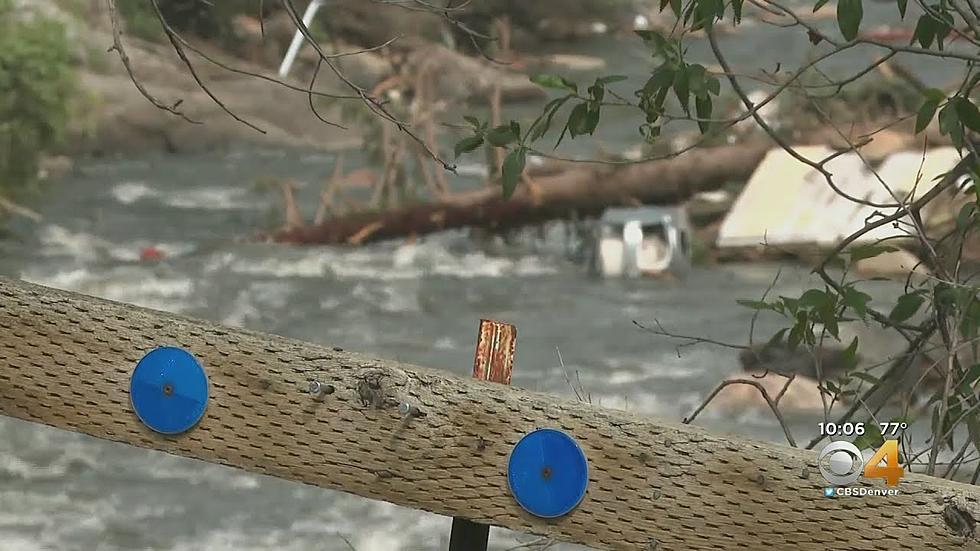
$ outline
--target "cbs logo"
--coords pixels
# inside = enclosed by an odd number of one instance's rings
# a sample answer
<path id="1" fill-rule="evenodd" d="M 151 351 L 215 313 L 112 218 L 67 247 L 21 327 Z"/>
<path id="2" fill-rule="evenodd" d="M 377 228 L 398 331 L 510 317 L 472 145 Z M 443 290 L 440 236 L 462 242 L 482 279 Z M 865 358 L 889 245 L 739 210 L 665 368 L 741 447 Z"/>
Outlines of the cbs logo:
<path id="1" fill-rule="evenodd" d="M 820 451 L 818 458 L 818 467 L 822 476 L 829 484 L 837 486 L 844 486 L 855 483 L 862 475 L 866 478 L 884 478 L 886 486 L 896 486 L 905 473 L 899 462 L 898 441 L 893 439 L 886 441 L 865 464 L 860 449 L 852 443 L 844 441 L 831 442 Z"/>

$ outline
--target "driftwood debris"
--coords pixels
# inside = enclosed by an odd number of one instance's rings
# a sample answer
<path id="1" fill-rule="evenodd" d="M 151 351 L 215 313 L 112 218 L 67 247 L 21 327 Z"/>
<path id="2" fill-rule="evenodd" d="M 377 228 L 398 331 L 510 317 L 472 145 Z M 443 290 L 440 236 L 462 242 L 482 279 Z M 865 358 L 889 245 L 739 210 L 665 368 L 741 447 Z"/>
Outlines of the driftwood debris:
<path id="1" fill-rule="evenodd" d="M 318 224 L 283 228 L 265 237 L 273 241 L 303 244 L 359 244 L 393 238 L 422 235 L 449 229 L 472 226 L 503 229 L 527 225 L 564 217 L 574 212 L 580 215 L 594 214 L 609 206 L 648 203 L 677 202 L 701 191 L 714 188 L 730 180 L 748 178 L 771 145 L 762 141 L 694 150 L 674 158 L 620 166 L 604 164 L 562 164 L 567 168 L 542 176 L 528 176 L 510 199 L 502 200 L 498 186 L 450 196 L 438 202 L 375 212 L 354 213 L 330 219 Z"/>

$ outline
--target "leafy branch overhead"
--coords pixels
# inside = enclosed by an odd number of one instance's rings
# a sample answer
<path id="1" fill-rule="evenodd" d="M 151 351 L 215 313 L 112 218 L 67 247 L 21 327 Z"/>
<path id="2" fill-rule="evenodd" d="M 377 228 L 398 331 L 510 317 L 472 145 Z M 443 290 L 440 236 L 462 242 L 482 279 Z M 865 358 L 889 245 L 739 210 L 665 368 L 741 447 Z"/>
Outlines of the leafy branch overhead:
<path id="1" fill-rule="evenodd" d="M 530 77 L 531 82 L 563 94 L 548 102 L 522 134 L 519 122 L 513 121 L 493 128 L 472 117 L 465 117 L 473 133 L 459 140 L 454 147 L 456 157 L 473 151 L 485 145 L 509 150 L 501 180 L 504 198 L 511 195 L 521 174 L 513 170 L 523 170 L 526 154 L 537 151 L 536 144 L 548 135 L 560 110 L 567 105 L 565 120 L 551 149 L 556 150 L 567 135 L 571 139 L 596 133 L 604 108 L 622 108 L 640 111 L 644 122 L 639 127 L 640 135 L 650 144 L 660 136 L 662 124 L 667 116 L 665 107 L 668 97 L 673 96 L 684 115 L 669 116 L 670 120 L 694 120 L 704 135 L 712 129 L 713 100 L 721 91 L 721 82 L 702 65 L 685 61 L 679 39 L 669 39 L 654 31 L 636 31 L 652 51 L 653 58 L 662 60 L 645 84 L 633 92 L 634 100 L 630 100 L 611 89 L 611 85 L 628 80 L 624 75 L 614 75 L 599 77 L 581 93 L 579 83 L 560 75 L 537 74 Z"/>
<path id="2" fill-rule="evenodd" d="M 713 28 L 727 17 L 735 27 L 742 22 L 742 1 L 709 0 L 661 0 L 660 11 L 671 10 L 681 25 L 668 35 L 654 30 L 636 31 L 654 58 L 645 81 L 630 94 L 622 94 L 622 76 L 600 78 L 583 90 L 583 84 L 560 74 L 533 75 L 532 81 L 557 93 L 522 135 L 516 122 L 488 131 L 482 123 L 471 121 L 475 133 L 456 144 L 459 155 L 488 143 L 523 159 L 528 152 L 540 153 L 538 141 L 555 134 L 552 151 L 568 136 L 572 139 L 597 132 L 603 111 L 612 108 L 638 111 L 640 135 L 648 144 L 658 141 L 668 123 L 696 122 L 703 140 L 751 117 L 779 145 L 826 177 L 827 184 L 840 194 L 833 175 L 822 162 L 806 159 L 759 117 L 758 110 L 786 90 L 820 89 L 802 79 L 817 64 L 861 44 L 887 53 L 884 60 L 901 53 L 965 67 L 964 80 L 955 90 L 923 86 L 917 109 L 882 124 L 882 129 L 909 121 L 909 128 L 921 134 L 938 118 L 938 132 L 949 139 L 963 157 L 958 166 L 935 181 L 921 183 L 925 190 L 914 198 L 895 197 L 895 205 L 881 206 L 861 229 L 839 242 L 814 271 L 824 284 L 793 296 L 738 301 L 757 315 L 766 311 L 785 318 L 786 326 L 771 337 L 764 347 L 821 349 L 827 339 L 841 342 L 847 374 L 840 380 L 820 379 L 827 418 L 836 401 L 848 398 L 855 403 L 839 420 L 846 421 L 873 402 L 865 417 L 872 420 L 885 402 L 873 400 L 878 395 L 891 396 L 899 385 L 898 374 L 931 346 L 940 346 L 950 359 L 933 362 L 944 375 L 924 374 L 913 378 L 913 386 L 934 380 L 929 405 L 933 407 L 932 434 L 928 471 L 932 473 L 940 446 L 955 451 L 953 429 L 966 424 L 969 436 L 956 458 L 961 460 L 968 445 L 980 453 L 980 398 L 976 389 L 980 376 L 977 354 L 965 355 L 956 343 L 975 343 L 980 337 L 980 286 L 961 274 L 958 258 L 964 241 L 980 227 L 980 191 L 976 185 L 953 187 L 963 175 L 980 175 L 971 134 L 980 131 L 980 113 L 973 95 L 980 78 L 980 15 L 973 4 L 963 0 L 928 3 L 915 0 L 915 26 L 908 44 L 886 43 L 864 34 L 865 13 L 863 0 L 838 0 L 835 12 L 838 36 L 831 36 L 807 22 L 805 15 L 773 2 L 764 3 L 790 20 L 781 27 L 801 27 L 811 42 L 822 48 L 812 61 L 769 81 L 772 91 L 762 102 L 750 100 L 742 82 L 748 78 L 730 68 Z M 888 301 L 875 300 L 866 281 L 851 278 L 857 265 L 900 250 L 891 243 L 857 241 L 874 229 L 887 225 L 909 228 L 908 240 L 915 241 L 936 276 L 913 284 L 910 278 L 903 294 Z M 842 326 L 848 323 L 876 325 L 901 335 L 908 343 L 906 354 L 896 357 L 883 375 L 857 368 L 859 339 L 843 337 Z M 939 237 L 929 234 L 921 219 L 922 209 L 950 188 L 966 192 L 968 197 L 955 219 L 955 230 Z M 703 31 L 721 69 L 713 71 L 688 59 L 685 41 L 698 30 Z M 746 109 L 725 119 L 717 117 L 715 107 L 724 79 Z M 821 84 L 838 92 L 872 72 L 876 63 L 848 79 Z M 517 176 L 511 171 L 502 176 L 504 197 L 513 192 Z M 879 446 L 884 437 L 877 431 L 862 436 L 861 446 Z M 908 0 L 896 0 L 895 7 L 903 21 L 911 11 Z M 902 415 L 892 419 L 914 420 L 907 401 Z M 953 39 L 962 39 L 966 47 L 951 48 Z M 819 0 L 811 6 L 816 13 L 828 0 Z M 943 255 L 953 250 L 953 261 Z M 556 129 L 554 119 L 564 120 Z"/>

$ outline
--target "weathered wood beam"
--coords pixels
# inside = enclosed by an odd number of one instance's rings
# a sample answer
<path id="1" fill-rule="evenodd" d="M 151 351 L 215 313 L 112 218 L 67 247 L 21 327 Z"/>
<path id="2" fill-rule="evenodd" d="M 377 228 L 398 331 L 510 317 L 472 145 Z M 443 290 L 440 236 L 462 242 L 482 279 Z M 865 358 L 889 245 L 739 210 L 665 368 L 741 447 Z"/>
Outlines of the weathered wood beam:
<path id="1" fill-rule="evenodd" d="M 871 498 L 825 498 L 814 452 L 711 434 L 698 428 L 565 401 L 553 397 L 302 342 L 214 324 L 0 278 L 0 413 L 112 440 L 356 494 L 405 506 L 608 549 L 881 549 L 955 549 L 979 547 L 971 519 L 980 519 L 980 488 L 912 474 L 901 480 L 898 496 Z M 573 434 L 588 455 L 591 485 L 581 505 L 565 517 L 548 521 L 533 517 L 517 507 L 508 490 L 506 468 L 509 451 L 524 433 L 548 425 Z M 131 411 L 128 392 L 130 372 L 146 352 L 159 345 L 179 345 L 199 357 L 210 379 L 211 399 L 203 420 L 189 434 L 163 437 L 146 429 Z M 401 401 L 415 405 L 424 416 L 405 419 L 397 412 Z M 307 392 L 312 379 L 335 389 L 316 398 Z"/>

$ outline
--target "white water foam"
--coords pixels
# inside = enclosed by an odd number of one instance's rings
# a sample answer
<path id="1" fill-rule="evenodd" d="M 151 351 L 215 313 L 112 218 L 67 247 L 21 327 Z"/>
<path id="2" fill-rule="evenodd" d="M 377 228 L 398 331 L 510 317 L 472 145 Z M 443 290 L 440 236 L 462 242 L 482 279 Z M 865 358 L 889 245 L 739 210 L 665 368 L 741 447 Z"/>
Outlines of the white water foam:
<path id="1" fill-rule="evenodd" d="M 62 479 L 71 471 L 76 471 L 80 469 L 93 469 L 97 467 L 97 463 L 91 455 L 75 452 L 63 454 L 54 461 L 46 465 L 33 464 L 10 453 L 0 454 L 0 479 L 9 478 L 31 481 L 46 481 Z"/>
<path id="2" fill-rule="evenodd" d="M 39 238 L 42 244 L 41 254 L 48 256 L 69 256 L 80 263 L 97 261 L 106 257 L 120 261 L 133 262 L 139 261 L 141 251 L 144 247 L 153 246 L 163 252 L 165 258 L 172 258 L 188 254 L 196 248 L 194 244 L 183 242 L 157 242 L 145 240 L 138 240 L 126 243 L 115 242 L 84 232 L 74 232 L 56 224 L 43 227 L 39 234 Z"/>
<path id="3" fill-rule="evenodd" d="M 184 311 L 191 306 L 189 299 L 194 288 L 194 281 L 187 277 L 164 277 L 142 267 L 120 267 L 105 273 L 92 272 L 85 268 L 79 268 L 63 272 L 52 273 L 44 271 L 20 273 L 20 278 L 26 281 L 136 305 L 151 308 L 174 312 Z"/>
<path id="4" fill-rule="evenodd" d="M 224 187 L 201 187 L 188 190 L 186 189 L 164 194 L 163 199 L 164 204 L 177 208 L 217 210 L 239 210 L 257 207 L 258 203 L 248 199 L 248 190 L 244 188 Z"/>
<path id="5" fill-rule="evenodd" d="M 402 286 L 397 287 L 386 285 L 380 288 L 362 283 L 358 283 L 351 292 L 351 296 L 359 300 L 372 305 L 385 312 L 397 313 L 418 312 L 422 310 L 419 302 L 417 285 L 415 289 L 407 289 Z"/>
<path id="6" fill-rule="evenodd" d="M 110 192 L 114 199 L 123 205 L 130 205 L 139 201 L 148 200 L 154 200 L 174 208 L 217 210 L 236 210 L 256 207 L 259 203 L 254 200 L 249 200 L 249 189 L 244 187 L 216 186 L 208 186 L 170 190 L 163 190 L 152 187 L 145 182 L 136 181 L 134 182 L 123 182 L 114 186 Z"/>
<path id="7" fill-rule="evenodd" d="M 248 287 L 240 291 L 231 305 L 231 311 L 224 316 L 222 320 L 223 324 L 239 327 L 247 326 L 259 318 L 264 310 L 279 311 L 285 307 L 292 293 L 292 288 L 287 282 L 277 281 L 266 282 L 258 281 L 250 283 Z"/>
<path id="8" fill-rule="evenodd" d="M 263 258 L 246 258 L 227 252 L 212 257 L 204 268 L 209 273 L 227 269 L 241 274 L 283 277 L 316 278 L 330 276 L 343 280 L 382 280 L 387 281 L 416 279 L 431 274 L 464 278 L 524 276 L 537 276 L 557 273 L 558 269 L 539 256 L 526 256 L 515 258 L 490 256 L 481 252 L 458 255 L 451 252 L 442 244 L 401 245 L 393 250 L 385 248 L 352 250 L 335 248 L 313 248 L 299 253 L 294 249 L 285 249 Z"/>
<path id="9" fill-rule="evenodd" d="M 110 194 L 119 202 L 125 205 L 129 205 L 143 199 L 159 197 L 159 193 L 143 181 L 134 181 L 130 182 L 124 182 L 116 185 L 111 189 Z"/>

